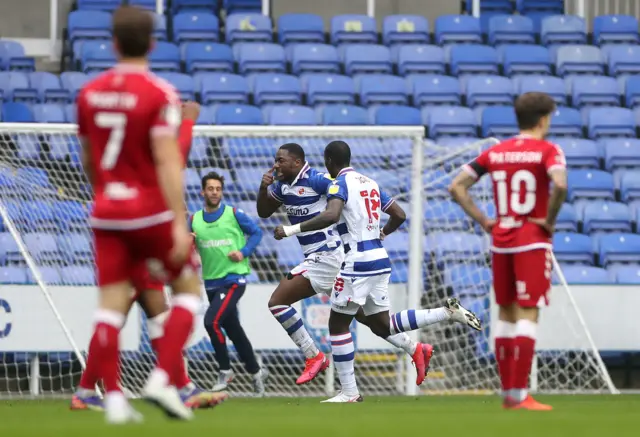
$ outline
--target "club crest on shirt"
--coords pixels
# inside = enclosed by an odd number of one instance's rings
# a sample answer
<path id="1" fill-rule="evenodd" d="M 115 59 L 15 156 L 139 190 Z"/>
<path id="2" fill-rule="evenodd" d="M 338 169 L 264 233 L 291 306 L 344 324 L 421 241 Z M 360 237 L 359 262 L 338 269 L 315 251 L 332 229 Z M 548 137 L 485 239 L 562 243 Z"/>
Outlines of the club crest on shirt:
<path id="1" fill-rule="evenodd" d="M 362 184 L 366 183 L 370 180 L 366 177 L 364 176 L 360 176 L 356 179 Z"/>
<path id="2" fill-rule="evenodd" d="M 337 185 L 333 185 L 329 187 L 328 192 L 330 194 L 337 194 L 339 191 L 339 186 Z"/>

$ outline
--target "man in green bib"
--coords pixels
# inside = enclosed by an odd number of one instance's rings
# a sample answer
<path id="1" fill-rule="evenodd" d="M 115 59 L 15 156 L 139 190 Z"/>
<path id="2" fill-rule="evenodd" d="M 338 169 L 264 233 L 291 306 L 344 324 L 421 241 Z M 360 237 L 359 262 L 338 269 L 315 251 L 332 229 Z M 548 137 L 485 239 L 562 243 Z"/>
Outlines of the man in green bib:
<path id="1" fill-rule="evenodd" d="M 210 172 L 202 178 L 202 194 L 204 198 L 204 208 L 193 215 L 189 222 L 202 263 L 202 274 L 207 295 L 210 305 L 204 317 L 204 324 L 211 340 L 220 369 L 218 382 L 214 387 L 214 392 L 226 389 L 233 376 L 223 328 L 235 347 L 248 372 L 252 375 L 255 395 L 264 396 L 264 382 L 267 376 L 267 369 L 261 369 L 254 354 L 253 348 L 239 320 L 237 305 L 246 288 L 246 277 L 250 272 L 248 257 L 253 254 L 262 237 L 262 231 L 254 221 L 243 211 L 223 203 L 224 178 L 215 172 Z"/>

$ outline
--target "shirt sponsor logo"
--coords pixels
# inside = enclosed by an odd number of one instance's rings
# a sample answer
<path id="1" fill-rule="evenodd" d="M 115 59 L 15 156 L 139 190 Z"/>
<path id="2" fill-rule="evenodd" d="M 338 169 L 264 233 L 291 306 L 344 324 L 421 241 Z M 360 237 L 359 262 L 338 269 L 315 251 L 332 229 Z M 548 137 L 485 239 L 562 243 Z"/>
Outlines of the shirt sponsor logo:
<path id="1" fill-rule="evenodd" d="M 309 208 L 300 208 L 288 207 L 287 206 L 286 211 L 289 216 L 304 216 L 309 215 Z"/>
<path id="2" fill-rule="evenodd" d="M 231 239 L 223 239 L 219 240 L 208 240 L 198 241 L 198 245 L 199 247 L 204 249 L 222 247 L 231 246 L 233 243 Z"/>

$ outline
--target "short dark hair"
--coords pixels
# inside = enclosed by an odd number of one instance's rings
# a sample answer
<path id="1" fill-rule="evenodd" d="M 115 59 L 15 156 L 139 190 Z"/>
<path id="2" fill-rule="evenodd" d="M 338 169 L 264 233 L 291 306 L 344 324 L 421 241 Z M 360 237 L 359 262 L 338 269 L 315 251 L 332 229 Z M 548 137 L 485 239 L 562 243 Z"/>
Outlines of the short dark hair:
<path id="1" fill-rule="evenodd" d="M 554 112 L 556 106 L 553 98 L 545 93 L 539 92 L 531 92 L 520 95 L 516 100 L 514 107 L 518 125 L 520 130 L 527 130 L 535 128 L 543 117 L 547 116 Z"/>
<path id="2" fill-rule="evenodd" d="M 299 144 L 295 143 L 286 143 L 280 147 L 280 149 L 285 150 L 290 154 L 299 159 L 303 161 L 307 160 L 306 159 L 304 149 Z"/>
<path id="3" fill-rule="evenodd" d="M 338 140 L 330 142 L 326 147 L 324 153 L 325 157 L 330 158 L 332 162 L 336 165 L 341 166 L 347 166 L 350 164 L 351 154 L 350 147 L 346 142 Z"/>
<path id="4" fill-rule="evenodd" d="M 113 14 L 112 21 L 112 30 L 114 38 L 117 42 L 119 51 L 121 56 L 134 58 L 146 56 L 150 50 L 153 37 L 154 27 L 154 20 L 152 15 L 147 11 L 137 7 L 125 5 L 117 8 Z"/>
<path id="5" fill-rule="evenodd" d="M 202 177 L 201 182 L 202 190 L 205 190 L 208 181 L 211 180 L 216 180 L 220 182 L 223 190 L 225 182 L 224 177 L 216 172 L 213 171 L 208 173 Z"/>

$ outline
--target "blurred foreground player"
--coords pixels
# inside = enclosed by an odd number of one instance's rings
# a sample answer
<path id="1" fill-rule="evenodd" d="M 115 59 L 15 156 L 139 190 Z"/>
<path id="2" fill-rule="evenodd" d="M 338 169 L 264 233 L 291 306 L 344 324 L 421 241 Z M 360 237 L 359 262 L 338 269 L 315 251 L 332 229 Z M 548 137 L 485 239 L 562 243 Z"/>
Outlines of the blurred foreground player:
<path id="1" fill-rule="evenodd" d="M 137 302 L 147 317 L 147 331 L 153 350 L 157 354 L 159 344 L 164 332 L 164 326 L 169 310 L 164 293 L 164 283 L 151 277 L 145 265 L 141 265 L 133 274 L 132 284 L 134 288 L 130 306 Z M 95 391 L 95 387 L 98 382 L 96 373 L 97 365 L 96 361 L 90 355 L 87 360 L 87 368 L 83 373 L 77 390 L 72 398 L 70 408 L 74 410 L 93 410 L 102 411 L 104 406 L 102 400 Z M 173 383 L 179 391 L 181 397 L 186 405 L 191 408 L 205 408 L 216 404 L 219 399 L 219 395 L 205 392 L 196 386 L 190 379 L 183 363 L 178 379 Z M 189 152 L 192 140 L 192 131 L 199 114 L 199 105 L 194 102 L 188 102 L 182 105 L 182 123 L 180 127 L 179 143 L 185 163 Z"/>
<path id="2" fill-rule="evenodd" d="M 495 349 L 504 398 L 503 406 L 508 409 L 551 410 L 551 406 L 538 403 L 528 393 L 528 381 L 534 354 L 539 308 L 548 305 L 548 294 L 551 284 L 552 256 L 552 235 L 558 213 L 566 196 L 567 185 L 565 156 L 559 147 L 544 140 L 549 128 L 551 116 L 555 108 L 553 99 L 544 93 L 526 93 L 516 99 L 515 108 L 520 134 L 488 149 L 472 162 L 464 166 L 462 172 L 453 180 L 450 190 L 453 197 L 471 218 L 492 234 L 492 259 L 493 279 L 496 301 L 500 308 L 495 333 Z M 497 220 L 489 219 L 474 203 L 468 191 L 473 184 L 486 173 L 492 177 L 497 215 Z M 549 195 L 549 185 L 552 181 L 553 187 Z"/>
<path id="3" fill-rule="evenodd" d="M 149 72 L 147 56 L 152 48 L 153 17 L 148 13 L 138 8 L 124 6 L 114 11 L 112 27 L 114 49 L 119 59 L 118 65 L 90 82 L 83 88 L 78 98 L 78 131 L 82 145 L 82 162 L 95 194 L 94 207 L 90 221 L 94 231 L 98 282 L 100 288 L 99 307 L 95 317 L 96 327 L 88 350 L 98 365 L 96 373 L 104 383 L 106 419 L 110 423 L 123 423 L 140 420 L 141 416 L 129 405 L 119 386 L 118 364 L 119 358 L 118 337 L 131 303 L 130 292 L 135 273 L 144 264 L 154 278 L 170 282 L 174 295 L 172 305 L 158 349 L 158 363 L 143 388 L 143 396 L 173 418 L 192 419 L 193 413 L 183 403 L 176 388 L 170 384 L 180 378 L 182 351 L 193 328 L 194 316 L 200 306 L 200 289 L 192 238 L 188 232 L 183 190 L 183 161 L 177 141 L 177 132 L 181 119 L 179 99 L 173 87 Z"/>

